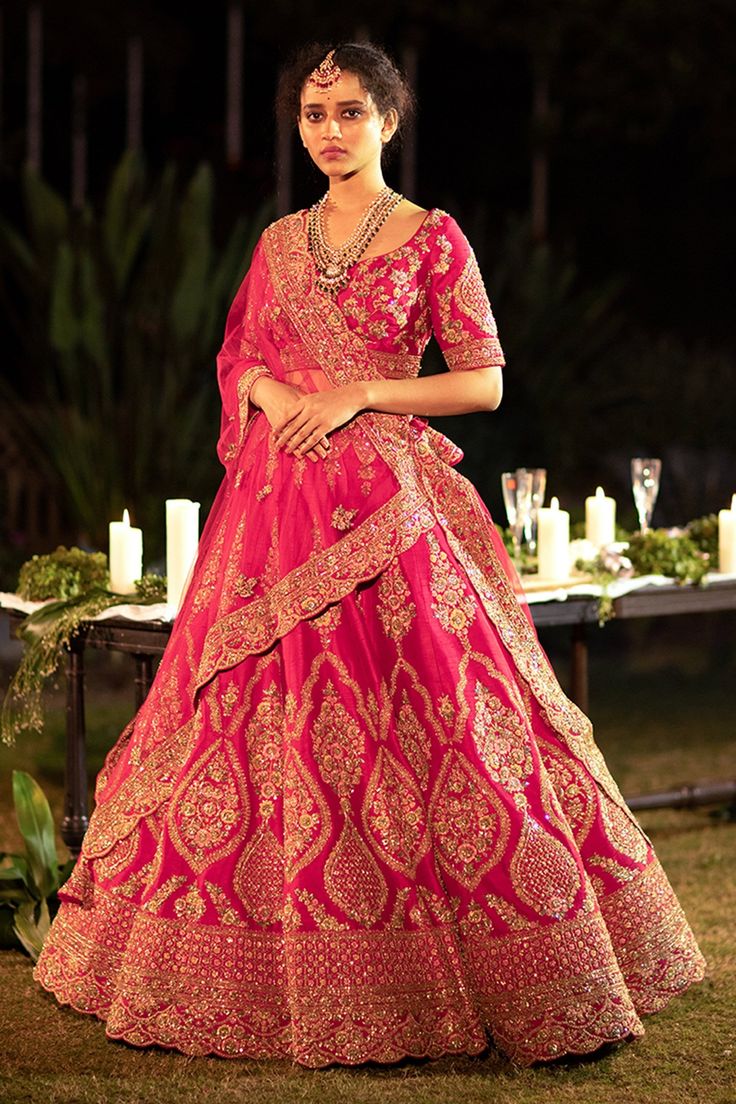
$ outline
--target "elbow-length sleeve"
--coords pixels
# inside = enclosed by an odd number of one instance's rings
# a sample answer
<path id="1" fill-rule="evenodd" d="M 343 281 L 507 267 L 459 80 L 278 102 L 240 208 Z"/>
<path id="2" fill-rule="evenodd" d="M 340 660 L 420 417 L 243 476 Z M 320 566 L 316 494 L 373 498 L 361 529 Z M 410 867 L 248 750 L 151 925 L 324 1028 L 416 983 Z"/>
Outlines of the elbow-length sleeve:
<path id="1" fill-rule="evenodd" d="M 257 317 L 263 280 L 264 259 L 260 240 L 254 251 L 250 266 L 236 294 L 227 316 L 223 343 L 217 358 L 217 376 L 222 405 L 220 434 L 217 445 L 217 455 L 225 466 L 233 459 L 242 446 L 248 426 L 255 410 L 250 402 L 250 390 L 258 377 L 271 374 L 258 343 Z"/>
<path id="2" fill-rule="evenodd" d="M 467 239 L 454 219 L 448 216 L 433 245 L 431 256 L 431 275 L 429 289 L 429 300 L 433 332 L 450 370 L 456 371 L 495 366 L 503 367 L 505 363 L 491 306 L 475 255 Z"/>

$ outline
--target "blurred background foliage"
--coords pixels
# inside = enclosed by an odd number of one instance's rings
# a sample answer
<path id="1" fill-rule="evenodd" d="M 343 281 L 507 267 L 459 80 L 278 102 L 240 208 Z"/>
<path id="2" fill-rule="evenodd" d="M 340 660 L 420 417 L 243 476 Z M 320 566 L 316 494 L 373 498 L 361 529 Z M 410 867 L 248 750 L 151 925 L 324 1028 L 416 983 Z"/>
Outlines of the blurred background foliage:
<path id="1" fill-rule="evenodd" d="M 2 380 L 4 430 L 63 498 L 63 520 L 72 540 L 105 549 L 108 521 L 129 506 L 134 521 L 145 528 L 148 562 L 162 552 L 164 498 L 171 497 L 211 498 L 220 467 L 214 452 L 218 423 L 218 397 L 212 362 L 221 341 L 225 312 L 246 268 L 258 234 L 269 217 L 267 206 L 237 219 L 224 246 L 215 245 L 212 231 L 214 184 L 212 167 L 203 163 L 185 183 L 171 163 L 151 182 L 140 159 L 128 152 L 115 169 L 99 210 L 89 205 L 73 213 L 61 196 L 36 174 L 26 168 L 22 184 L 25 217 L 22 230 L 0 220 L 4 310 L 13 327 L 25 370 L 14 381 Z"/>

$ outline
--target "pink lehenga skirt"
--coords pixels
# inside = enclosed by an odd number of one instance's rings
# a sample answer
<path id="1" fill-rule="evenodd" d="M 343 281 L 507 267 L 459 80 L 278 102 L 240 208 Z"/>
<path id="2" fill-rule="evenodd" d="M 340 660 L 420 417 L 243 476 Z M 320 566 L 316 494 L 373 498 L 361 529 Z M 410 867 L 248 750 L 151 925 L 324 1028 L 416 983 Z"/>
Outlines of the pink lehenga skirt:
<path id="1" fill-rule="evenodd" d="M 139 1046 L 160 1045 L 193 1055 L 292 1058 L 310 1067 L 482 1051 L 491 1043 L 524 1066 L 642 1034 L 642 1020 L 703 975 L 704 961 L 662 868 L 608 773 L 586 719 L 562 693 L 513 590 L 513 575 L 488 514 L 473 488 L 452 469 L 447 443 L 414 419 L 405 437 L 408 457 L 424 475 L 383 492 L 379 417 L 366 437 L 359 419 L 335 436 L 331 460 L 324 468 L 272 453 L 257 423 L 248 449 L 227 476 L 209 518 L 192 584 L 148 699 L 109 754 L 97 782 L 97 803 L 85 842 L 34 974 L 62 1002 L 106 1020 L 107 1035 Z"/>

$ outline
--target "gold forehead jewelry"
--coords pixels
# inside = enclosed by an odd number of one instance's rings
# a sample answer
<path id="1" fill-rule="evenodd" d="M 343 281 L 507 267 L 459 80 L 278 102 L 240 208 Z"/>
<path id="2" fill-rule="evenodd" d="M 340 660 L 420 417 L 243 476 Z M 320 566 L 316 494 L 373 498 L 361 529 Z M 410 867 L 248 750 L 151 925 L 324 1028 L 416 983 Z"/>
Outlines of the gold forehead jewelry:
<path id="1" fill-rule="evenodd" d="M 335 51 L 333 48 L 326 56 L 320 64 L 310 73 L 309 81 L 322 91 L 332 88 L 340 79 L 342 70 L 334 60 L 334 55 Z"/>

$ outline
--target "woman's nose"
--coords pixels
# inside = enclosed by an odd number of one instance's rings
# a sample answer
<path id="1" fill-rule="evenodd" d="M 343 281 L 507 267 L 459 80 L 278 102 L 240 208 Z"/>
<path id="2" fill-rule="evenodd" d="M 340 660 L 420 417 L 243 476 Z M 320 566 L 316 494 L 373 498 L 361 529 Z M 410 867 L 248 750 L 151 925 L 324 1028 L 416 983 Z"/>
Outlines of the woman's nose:
<path id="1" fill-rule="evenodd" d="M 339 122 L 336 118 L 328 119 L 326 123 L 326 134 L 331 137 L 341 136 L 341 132 Z"/>

